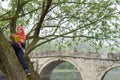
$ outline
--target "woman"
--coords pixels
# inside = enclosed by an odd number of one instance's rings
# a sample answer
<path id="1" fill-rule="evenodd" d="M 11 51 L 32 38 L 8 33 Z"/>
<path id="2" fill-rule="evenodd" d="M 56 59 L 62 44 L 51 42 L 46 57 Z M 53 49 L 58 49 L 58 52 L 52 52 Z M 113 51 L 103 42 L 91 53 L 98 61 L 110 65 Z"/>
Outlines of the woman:
<path id="1" fill-rule="evenodd" d="M 11 41 L 12 39 L 11 44 L 11 45 L 14 49 L 19 61 L 20 61 L 21 64 L 23 68 L 27 75 L 31 74 L 29 72 L 29 70 L 27 64 L 24 58 L 24 53 L 26 40 L 26 36 L 24 32 L 24 30 L 22 26 L 18 26 L 16 30 L 16 33 L 11 36 Z"/>

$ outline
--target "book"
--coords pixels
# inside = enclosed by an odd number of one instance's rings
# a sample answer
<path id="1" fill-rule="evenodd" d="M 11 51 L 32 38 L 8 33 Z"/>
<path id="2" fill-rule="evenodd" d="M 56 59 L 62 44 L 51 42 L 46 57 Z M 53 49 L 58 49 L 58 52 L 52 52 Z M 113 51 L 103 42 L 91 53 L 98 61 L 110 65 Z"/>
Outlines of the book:
<path id="1" fill-rule="evenodd" d="M 21 36 L 20 35 L 16 35 L 15 37 L 14 35 L 15 42 L 19 42 L 21 40 Z"/>
<path id="2" fill-rule="evenodd" d="M 10 36 L 10 40 L 12 41 L 19 42 L 21 40 L 21 36 L 19 35 L 13 35 L 15 36 L 11 35 Z"/>

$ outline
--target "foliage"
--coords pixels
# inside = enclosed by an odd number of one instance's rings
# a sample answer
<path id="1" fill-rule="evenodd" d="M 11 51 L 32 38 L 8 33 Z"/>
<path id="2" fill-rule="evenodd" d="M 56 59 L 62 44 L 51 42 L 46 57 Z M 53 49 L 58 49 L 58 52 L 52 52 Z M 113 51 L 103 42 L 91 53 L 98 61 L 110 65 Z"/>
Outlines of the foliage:
<path id="1" fill-rule="evenodd" d="M 68 47 L 73 46 L 74 40 L 76 45 L 77 45 L 82 42 L 90 42 L 90 45 L 94 47 L 97 51 L 98 50 L 104 46 L 108 47 L 112 50 L 117 48 L 120 47 L 119 42 L 119 38 L 120 34 L 119 29 L 120 31 L 120 22 L 119 24 L 120 19 L 119 12 L 120 14 L 119 5 L 120 1 L 118 0 L 16 0 L 7 0 L 9 1 L 8 8 L 5 8 L 1 6 L 0 11 L 0 28 L 4 29 L 5 31 L 6 27 L 11 30 L 16 28 L 12 26 L 22 25 L 26 28 L 27 32 L 28 48 L 26 49 L 26 53 L 30 52 L 37 47 L 42 45 L 51 41 L 55 41 L 59 42 L 55 45 L 59 45 L 59 50 L 60 50 L 64 47 Z M 5 0 L 1 2 L 8 1 L 6 0 Z"/>
<path id="2" fill-rule="evenodd" d="M 68 62 L 65 62 L 60 64 L 55 68 L 58 69 L 75 69 L 75 70 L 77 69 L 73 66 L 75 65 L 73 65 Z"/>

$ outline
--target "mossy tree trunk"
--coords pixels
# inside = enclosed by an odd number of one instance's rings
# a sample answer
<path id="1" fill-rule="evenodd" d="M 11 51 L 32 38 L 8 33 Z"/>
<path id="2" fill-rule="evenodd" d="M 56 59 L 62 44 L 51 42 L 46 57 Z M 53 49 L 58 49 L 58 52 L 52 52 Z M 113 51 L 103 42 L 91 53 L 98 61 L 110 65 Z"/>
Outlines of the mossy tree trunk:
<path id="1" fill-rule="evenodd" d="M 4 70 L 6 73 L 9 79 L 10 80 L 28 80 L 28 79 L 24 71 L 21 66 L 21 65 L 18 60 L 16 55 L 13 49 L 10 45 L 9 43 L 5 38 L 1 29 L 0 30 L 0 56 L 1 62 L 5 70 Z"/>
<path id="2" fill-rule="evenodd" d="M 0 27 L 0 69 L 6 69 L 2 71 L 6 72 L 7 76 L 8 76 L 9 80 L 42 80 L 38 77 L 40 76 L 34 71 L 34 68 L 31 61 L 30 62 L 29 56 L 27 61 L 28 62 L 29 68 L 32 74 L 30 75 L 32 76 L 26 76 L 26 75 L 18 60 L 16 55 L 12 47 L 11 47 L 9 42 L 8 42 L 3 34 L 3 32 Z M 31 14 L 35 11 L 36 12 L 39 8 L 31 11 L 26 11 L 26 5 L 33 0 L 19 0 L 14 3 L 13 1 L 12 8 L 10 14 L 12 13 L 9 18 L 2 19 L 6 21 L 7 20 L 9 24 L 10 33 L 13 34 L 15 31 L 16 25 L 18 25 L 17 23 L 20 18 L 25 16 L 29 14 Z M 34 29 L 35 30 L 33 34 L 34 37 L 31 38 L 33 38 L 31 44 L 30 42 L 29 47 L 26 48 L 26 53 L 25 57 L 27 57 L 30 53 L 35 47 L 35 46 L 39 40 L 39 34 L 42 28 L 42 25 L 44 21 L 45 17 L 48 13 L 50 11 L 51 3 L 52 5 L 52 0 L 44 0 L 46 1 L 41 1 L 43 6 L 41 8 L 40 7 L 41 14 L 40 19 L 36 19 L 39 20 L 37 24 Z M 33 30 L 29 31 L 32 32 L 32 31 Z M 5 16 L 6 17 L 7 13 Z M 42 8 L 42 11 L 41 9 Z M 27 13 L 24 13 L 25 12 Z"/>

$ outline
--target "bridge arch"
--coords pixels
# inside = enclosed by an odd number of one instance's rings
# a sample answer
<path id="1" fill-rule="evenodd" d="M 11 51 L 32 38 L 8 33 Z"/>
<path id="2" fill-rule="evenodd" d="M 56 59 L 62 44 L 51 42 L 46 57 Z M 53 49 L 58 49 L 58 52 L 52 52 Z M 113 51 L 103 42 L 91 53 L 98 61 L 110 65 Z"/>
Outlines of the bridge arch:
<path id="1" fill-rule="evenodd" d="M 77 69 L 80 73 L 83 80 L 101 80 L 108 71 L 115 67 L 116 67 L 120 66 L 120 57 L 119 59 L 114 57 L 104 57 L 106 58 L 101 57 L 101 55 L 95 52 L 84 52 L 80 51 L 76 52 L 72 51 L 40 51 L 42 52 L 36 51 L 38 52 L 33 52 L 31 58 L 31 59 L 34 63 L 34 67 L 40 75 L 43 79 L 44 80 L 49 80 L 49 79 L 51 75 L 51 73 L 55 67 L 59 64 L 63 62 L 68 62 L 70 63 L 77 68 Z"/>
<path id="2" fill-rule="evenodd" d="M 68 62 L 72 64 L 72 65 L 76 67 L 80 74 L 83 80 L 85 80 L 84 77 L 85 77 L 84 72 L 84 70 L 82 70 L 81 66 L 76 63 L 75 59 L 71 58 L 65 58 L 61 57 L 63 58 L 58 57 L 56 58 L 49 58 L 44 61 L 45 64 L 41 65 L 43 66 L 39 66 L 40 68 L 38 72 L 41 72 L 39 73 L 41 78 L 43 79 L 41 80 L 50 80 L 50 77 L 52 72 L 55 68 L 56 66 L 64 62 Z"/>
<path id="3" fill-rule="evenodd" d="M 120 67 L 120 64 L 117 64 L 107 67 L 104 71 L 103 70 L 97 80 L 103 80 L 105 76 L 107 73 L 108 72 L 112 69 L 116 67 Z"/>

